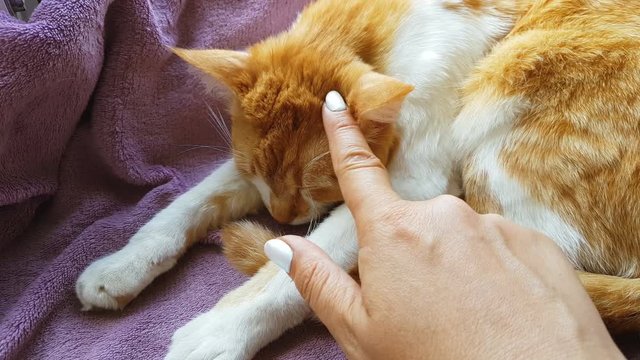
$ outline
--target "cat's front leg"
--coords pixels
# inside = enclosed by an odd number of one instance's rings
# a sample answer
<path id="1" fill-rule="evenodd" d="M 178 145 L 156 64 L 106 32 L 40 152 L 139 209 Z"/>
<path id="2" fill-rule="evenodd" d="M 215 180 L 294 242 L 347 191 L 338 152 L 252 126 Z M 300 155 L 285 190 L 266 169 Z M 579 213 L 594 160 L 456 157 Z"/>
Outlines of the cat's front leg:
<path id="1" fill-rule="evenodd" d="M 229 160 L 197 185 L 174 200 L 169 206 L 158 213 L 133 236 L 125 247 L 118 251 L 94 262 L 81 274 L 76 284 L 76 293 L 85 311 L 93 308 L 116 309 L 122 308 L 134 298 L 159 275 L 173 267 L 180 256 L 211 227 L 218 227 L 227 221 L 243 216 L 259 207 L 262 202 L 256 188 L 241 177 L 233 160 Z"/>
<path id="2" fill-rule="evenodd" d="M 197 317 L 175 333 L 166 360 L 188 359 L 192 360 L 203 359 L 230 360 L 250 359 L 263 347 L 280 336 L 288 329 L 300 323 L 309 316 L 310 311 L 288 275 L 270 262 L 242 286 L 223 297 L 213 309 Z M 343 205 L 337 208 L 308 238 L 317 244 L 340 266 L 349 270 L 357 265 L 357 241 L 354 221 L 348 209 Z"/>

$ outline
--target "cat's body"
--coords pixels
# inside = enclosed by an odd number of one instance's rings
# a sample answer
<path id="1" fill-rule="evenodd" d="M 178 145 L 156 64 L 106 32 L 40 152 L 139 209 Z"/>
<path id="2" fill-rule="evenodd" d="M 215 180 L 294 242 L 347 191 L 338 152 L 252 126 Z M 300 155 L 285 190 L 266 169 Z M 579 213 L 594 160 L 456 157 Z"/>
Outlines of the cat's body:
<path id="1" fill-rule="evenodd" d="M 234 94 L 232 133 L 235 157 L 178 199 L 141 229 L 124 249 L 91 265 L 78 280 L 77 294 L 85 307 L 120 308 L 130 301 L 156 276 L 172 267 L 179 256 L 211 226 L 216 227 L 265 205 L 278 221 L 298 223 L 317 216 L 338 200 L 320 117 L 323 96 L 334 88 L 343 93 L 375 152 L 388 166 L 393 187 L 403 198 L 421 200 L 447 193 L 462 196 L 479 212 L 497 212 L 516 222 L 543 232 L 556 241 L 578 270 L 633 278 L 629 279 L 584 273 L 581 278 L 608 324 L 623 329 L 640 329 L 640 235 L 640 143 L 640 31 L 637 27 L 640 4 L 635 2 L 574 0 L 540 1 L 320 0 L 306 9 L 290 31 L 252 47 L 248 54 L 228 51 L 176 51 L 180 56 L 228 85 Z M 310 314 L 288 276 L 268 263 L 247 283 L 221 300 L 213 310 L 198 317 L 175 334 L 168 358 L 245 359 Z M 341 204 L 310 235 L 340 266 L 351 270 L 357 265 L 355 227 L 349 211 Z M 256 228 L 247 225 L 230 232 L 234 245 Z M 486 55 L 509 32 L 509 36 Z"/>

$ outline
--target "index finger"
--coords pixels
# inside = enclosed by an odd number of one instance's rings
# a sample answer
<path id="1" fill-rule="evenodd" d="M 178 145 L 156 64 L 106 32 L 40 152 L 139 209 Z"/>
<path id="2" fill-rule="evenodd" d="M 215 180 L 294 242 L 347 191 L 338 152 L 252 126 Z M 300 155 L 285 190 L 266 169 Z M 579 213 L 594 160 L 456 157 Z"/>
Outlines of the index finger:
<path id="1" fill-rule="evenodd" d="M 397 194 L 392 189 L 385 166 L 373 153 L 359 127 L 353 118 L 340 94 L 334 91 L 327 93 L 325 104 L 323 108 L 323 121 L 329 144 L 333 166 L 345 202 L 356 219 L 365 217 L 374 209 L 381 204 L 385 204 L 398 199 Z"/>

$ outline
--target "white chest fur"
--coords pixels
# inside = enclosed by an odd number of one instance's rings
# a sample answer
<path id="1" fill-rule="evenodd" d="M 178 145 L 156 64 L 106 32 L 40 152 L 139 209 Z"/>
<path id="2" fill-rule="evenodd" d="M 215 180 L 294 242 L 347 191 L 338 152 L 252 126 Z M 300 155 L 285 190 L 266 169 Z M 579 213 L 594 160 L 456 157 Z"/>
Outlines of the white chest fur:
<path id="1" fill-rule="evenodd" d="M 524 226 L 537 229 L 556 241 L 576 267 L 580 267 L 577 257 L 578 250 L 585 245 L 585 240 L 579 232 L 552 210 L 536 202 L 521 185 L 506 173 L 498 160 L 499 147 L 514 121 L 527 104 L 520 99 L 506 99 L 498 103 L 481 93 L 465 101 L 465 108 L 461 109 L 460 89 L 470 72 L 496 41 L 505 36 L 511 26 L 509 20 L 501 16 L 447 10 L 439 0 L 415 0 L 410 14 L 399 30 L 386 73 L 413 85 L 415 89 L 403 104 L 398 121 L 401 143 L 396 156 L 388 166 L 393 187 L 404 199 L 419 200 L 428 199 L 445 193 L 461 195 L 460 154 L 468 155 L 477 170 L 486 175 L 491 196 L 500 203 L 505 217 Z"/>
<path id="2" fill-rule="evenodd" d="M 413 85 L 415 89 L 406 99 L 400 113 L 398 124 L 401 140 L 399 151 L 389 167 L 393 186 L 403 197 L 414 200 L 427 199 L 445 193 L 460 195 L 460 182 L 455 171 L 456 165 L 450 127 L 460 109 L 459 91 L 463 81 L 476 63 L 488 50 L 495 41 L 505 35 L 509 27 L 505 25 L 505 20 L 496 16 L 453 11 L 445 8 L 443 0 L 414 0 L 410 13 L 399 29 L 389 59 L 387 74 Z"/>

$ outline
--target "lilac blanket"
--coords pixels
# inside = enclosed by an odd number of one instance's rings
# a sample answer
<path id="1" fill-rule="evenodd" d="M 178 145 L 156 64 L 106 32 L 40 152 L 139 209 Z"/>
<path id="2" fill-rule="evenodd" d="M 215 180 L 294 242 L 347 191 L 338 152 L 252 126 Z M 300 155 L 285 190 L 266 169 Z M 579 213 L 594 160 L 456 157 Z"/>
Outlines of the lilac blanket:
<path id="1" fill-rule="evenodd" d="M 90 262 L 123 246 L 131 235 L 156 212 L 211 171 L 227 152 L 202 146 L 221 146 L 224 142 L 209 122 L 208 107 L 225 110 L 215 94 L 207 95 L 198 80 L 189 74 L 187 66 L 163 46 L 241 48 L 287 27 L 307 1 L 303 0 L 152 0 L 44 0 L 27 25 L 0 13 L 0 359 L 159 359 L 165 353 L 172 333 L 198 314 L 212 307 L 220 297 L 243 282 L 245 278 L 230 268 L 217 247 L 203 244 L 191 250 L 173 271 L 160 278 L 122 313 L 82 313 L 73 291 L 76 277 Z M 310 322 L 293 330 L 260 354 L 261 359 L 344 358 L 323 326 Z M 210 235 L 208 243 L 215 241 L 215 234 Z"/>
<path id="2" fill-rule="evenodd" d="M 164 46 L 241 48 L 286 27 L 308 0 L 44 0 L 27 25 L 0 12 L 0 359 L 158 359 L 165 353 L 172 333 L 196 315 L 211 308 L 221 296 L 244 281 L 244 277 L 231 269 L 215 245 L 215 234 L 189 252 L 174 270 L 158 279 L 121 313 L 82 313 L 73 291 L 76 276 L 92 261 L 123 246 L 131 235 L 172 199 L 209 173 L 225 154 L 223 140 L 208 120 L 207 108 L 225 109 L 218 95 L 206 94 L 200 83 L 188 73 L 186 65 L 168 52 Z M 322 325 L 310 321 L 292 330 L 258 355 L 263 359 L 340 359 L 344 357 Z M 630 336 L 628 344 L 638 342 L 638 336 Z"/>

